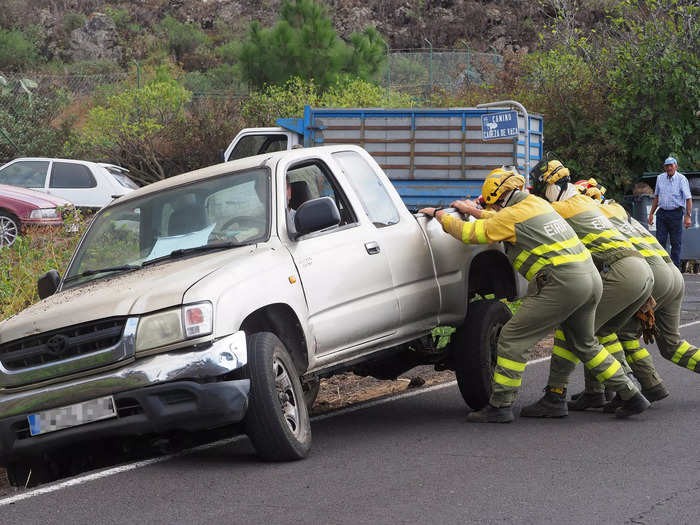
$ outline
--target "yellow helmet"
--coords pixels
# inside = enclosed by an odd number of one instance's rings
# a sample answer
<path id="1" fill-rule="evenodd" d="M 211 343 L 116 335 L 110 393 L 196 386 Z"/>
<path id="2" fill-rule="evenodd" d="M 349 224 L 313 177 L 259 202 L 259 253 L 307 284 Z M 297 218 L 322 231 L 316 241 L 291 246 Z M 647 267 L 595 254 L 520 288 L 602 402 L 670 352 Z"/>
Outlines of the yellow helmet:
<path id="1" fill-rule="evenodd" d="M 522 189 L 525 184 L 525 179 L 514 170 L 501 167 L 493 170 L 489 173 L 482 187 L 482 196 L 485 204 L 489 207 L 498 202 L 502 195 L 508 191 L 516 189 Z"/>
<path id="2" fill-rule="evenodd" d="M 606 188 L 598 185 L 596 179 L 592 178 L 586 180 L 578 180 L 575 184 L 580 193 L 600 202 L 604 201 L 604 195 L 606 191 Z"/>
<path id="3" fill-rule="evenodd" d="M 547 167 L 542 176 L 542 181 L 549 185 L 554 184 L 570 177 L 570 172 L 559 160 L 552 160 L 547 163 Z"/>

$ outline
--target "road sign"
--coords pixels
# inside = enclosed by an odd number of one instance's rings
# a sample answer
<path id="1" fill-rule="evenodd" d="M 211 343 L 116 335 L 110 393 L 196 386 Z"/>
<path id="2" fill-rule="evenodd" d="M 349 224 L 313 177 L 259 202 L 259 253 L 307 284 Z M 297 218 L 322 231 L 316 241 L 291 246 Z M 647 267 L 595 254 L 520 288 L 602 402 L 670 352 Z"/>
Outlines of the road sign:
<path id="1" fill-rule="evenodd" d="M 516 111 L 508 111 L 510 112 L 492 113 L 482 115 L 482 140 L 488 140 L 499 139 L 518 136 L 518 116 Z"/>

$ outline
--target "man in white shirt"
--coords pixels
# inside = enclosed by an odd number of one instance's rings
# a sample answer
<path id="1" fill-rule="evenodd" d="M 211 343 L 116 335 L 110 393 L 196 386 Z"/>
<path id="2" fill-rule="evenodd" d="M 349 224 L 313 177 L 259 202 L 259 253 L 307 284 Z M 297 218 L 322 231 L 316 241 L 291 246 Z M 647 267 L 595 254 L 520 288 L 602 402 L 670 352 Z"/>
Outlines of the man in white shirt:
<path id="1" fill-rule="evenodd" d="M 656 238 L 662 246 L 666 247 L 668 238 L 670 235 L 671 253 L 671 258 L 675 265 L 680 268 L 680 258 L 682 238 L 682 224 L 687 230 L 691 225 L 692 197 L 687 179 L 683 174 L 677 171 L 677 162 L 675 158 L 669 156 L 664 163 L 665 173 L 658 174 L 655 188 L 654 199 L 648 220 L 649 224 L 653 223 L 655 213 L 658 207 L 656 218 Z"/>

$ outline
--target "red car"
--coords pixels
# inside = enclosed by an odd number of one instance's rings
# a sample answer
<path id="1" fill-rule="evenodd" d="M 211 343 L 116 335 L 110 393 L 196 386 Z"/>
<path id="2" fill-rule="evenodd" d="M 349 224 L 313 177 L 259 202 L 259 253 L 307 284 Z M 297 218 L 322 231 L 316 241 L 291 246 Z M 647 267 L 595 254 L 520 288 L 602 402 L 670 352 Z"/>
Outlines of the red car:
<path id="1" fill-rule="evenodd" d="M 63 221 L 57 206 L 71 206 L 70 202 L 58 197 L 32 190 L 13 186 L 0 184 L 0 249 L 12 245 L 27 225 L 61 225 Z"/>

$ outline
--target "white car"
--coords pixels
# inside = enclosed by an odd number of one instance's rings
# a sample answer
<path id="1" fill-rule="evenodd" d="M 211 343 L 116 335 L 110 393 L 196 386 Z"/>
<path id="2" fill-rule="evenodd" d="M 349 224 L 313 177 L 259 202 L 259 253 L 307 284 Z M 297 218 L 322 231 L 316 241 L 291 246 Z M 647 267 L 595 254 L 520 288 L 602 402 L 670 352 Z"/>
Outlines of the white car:
<path id="1" fill-rule="evenodd" d="M 128 171 L 116 165 L 79 160 L 32 157 L 16 159 L 0 167 L 0 184 L 4 184 L 28 188 L 57 196 L 72 202 L 79 208 L 101 208 L 116 198 L 131 192 L 139 186 L 127 176 Z"/>

